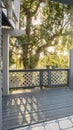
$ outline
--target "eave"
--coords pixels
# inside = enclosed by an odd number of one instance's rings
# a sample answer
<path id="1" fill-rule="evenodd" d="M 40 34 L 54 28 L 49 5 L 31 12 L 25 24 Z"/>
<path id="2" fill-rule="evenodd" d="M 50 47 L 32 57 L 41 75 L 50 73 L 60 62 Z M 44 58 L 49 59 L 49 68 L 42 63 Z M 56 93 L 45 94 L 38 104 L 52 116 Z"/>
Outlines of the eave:
<path id="1" fill-rule="evenodd" d="M 73 0 L 53 0 L 54 2 L 58 2 L 68 5 L 73 6 Z"/>

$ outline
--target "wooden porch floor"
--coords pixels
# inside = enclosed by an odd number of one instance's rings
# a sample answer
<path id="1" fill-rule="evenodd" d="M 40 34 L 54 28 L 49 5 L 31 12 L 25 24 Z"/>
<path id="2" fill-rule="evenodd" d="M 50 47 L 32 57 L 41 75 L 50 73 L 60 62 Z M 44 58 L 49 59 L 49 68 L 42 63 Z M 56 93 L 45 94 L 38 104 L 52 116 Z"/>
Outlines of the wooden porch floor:
<path id="1" fill-rule="evenodd" d="M 47 90 L 45 88 L 44 90 L 34 91 L 30 93 L 27 93 L 15 94 L 3 97 L 3 130 L 11 130 L 15 128 L 28 125 L 45 121 L 50 120 L 61 118 L 66 116 L 70 116 L 73 115 L 73 89 L 65 88 L 54 88 L 50 89 Z"/>

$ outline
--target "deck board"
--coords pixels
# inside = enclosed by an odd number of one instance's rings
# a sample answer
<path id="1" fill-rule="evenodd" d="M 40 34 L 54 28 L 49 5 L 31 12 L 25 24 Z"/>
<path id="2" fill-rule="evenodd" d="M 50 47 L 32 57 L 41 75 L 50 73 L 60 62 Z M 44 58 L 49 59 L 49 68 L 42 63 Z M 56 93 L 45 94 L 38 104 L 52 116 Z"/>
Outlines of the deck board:
<path id="1" fill-rule="evenodd" d="M 68 116 L 72 116 L 73 114 L 73 90 L 68 88 L 53 88 L 45 90 L 47 89 L 36 91 L 32 91 L 34 92 L 28 93 L 16 94 L 10 95 L 3 97 L 3 130 L 11 130 L 15 128 L 28 125 L 45 121 L 50 120 L 61 118 Z"/>

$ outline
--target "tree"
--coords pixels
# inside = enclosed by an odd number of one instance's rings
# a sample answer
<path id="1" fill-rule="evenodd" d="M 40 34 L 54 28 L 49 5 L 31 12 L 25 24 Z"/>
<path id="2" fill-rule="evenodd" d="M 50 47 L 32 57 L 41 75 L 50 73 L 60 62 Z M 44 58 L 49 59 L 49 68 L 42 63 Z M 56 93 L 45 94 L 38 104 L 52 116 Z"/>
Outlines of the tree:
<path id="1" fill-rule="evenodd" d="M 40 54 L 43 51 L 49 46 L 54 46 L 59 43 L 55 42 L 54 43 L 53 45 L 52 43 L 56 37 L 58 37 L 62 35 L 64 35 L 65 31 L 69 25 L 70 23 L 70 7 L 59 3 L 55 3 L 51 1 L 47 0 L 48 1 L 42 0 L 22 0 L 21 11 L 21 22 L 23 18 L 23 16 L 26 20 L 26 21 L 24 24 L 24 20 L 23 21 L 24 25 L 25 24 L 26 33 L 22 36 L 18 38 L 19 43 L 22 47 L 23 51 L 23 63 L 25 68 L 34 68 L 37 64 L 39 60 Z M 42 22 L 38 25 L 33 25 L 32 20 L 34 16 L 36 18 L 38 16 L 38 12 L 40 8 L 40 4 L 43 2 L 44 2 L 44 6 L 42 7 L 41 14 L 41 20 Z"/>

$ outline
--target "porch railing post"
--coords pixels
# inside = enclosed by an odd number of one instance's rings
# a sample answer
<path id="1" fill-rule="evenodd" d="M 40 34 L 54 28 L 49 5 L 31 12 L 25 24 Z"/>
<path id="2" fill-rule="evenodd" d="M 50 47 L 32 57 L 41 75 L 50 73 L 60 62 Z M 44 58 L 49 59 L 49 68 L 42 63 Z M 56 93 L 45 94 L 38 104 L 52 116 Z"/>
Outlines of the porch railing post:
<path id="1" fill-rule="evenodd" d="M 40 89 L 44 88 L 43 87 L 43 70 L 40 70 L 40 78 L 39 76 L 40 82 Z"/>
<path id="2" fill-rule="evenodd" d="M 50 88 L 51 84 L 51 69 L 49 69 L 48 72 L 48 85 Z"/>
<path id="3" fill-rule="evenodd" d="M 73 88 L 73 48 L 70 52 L 70 67 L 69 80 L 69 87 L 72 88 Z M 70 25 L 71 35 L 71 45 L 73 42 L 73 7 L 71 7 L 71 21 Z"/>

